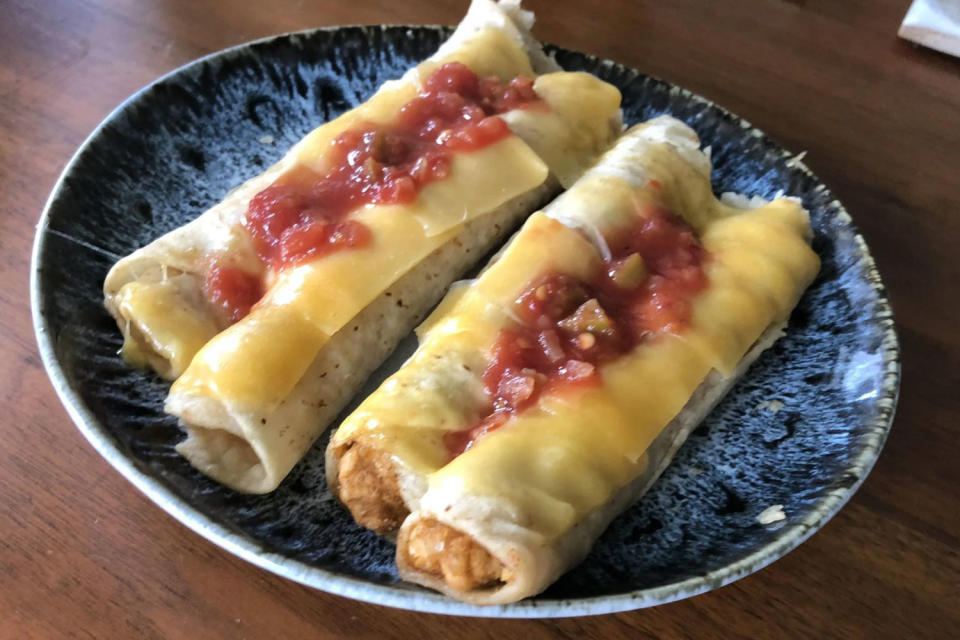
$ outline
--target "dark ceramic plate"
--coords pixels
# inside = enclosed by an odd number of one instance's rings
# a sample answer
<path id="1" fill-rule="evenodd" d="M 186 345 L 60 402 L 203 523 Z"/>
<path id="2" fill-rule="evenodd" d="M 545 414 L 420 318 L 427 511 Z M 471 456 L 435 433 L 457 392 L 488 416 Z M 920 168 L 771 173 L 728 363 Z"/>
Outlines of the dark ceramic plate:
<path id="1" fill-rule="evenodd" d="M 556 616 L 600 613 L 649 606 L 701 593 L 749 574 L 793 549 L 835 514 L 869 472 L 889 430 L 898 391 L 898 348 L 885 292 L 866 247 L 840 203 L 801 162 L 743 120 L 689 92 L 621 65 L 575 52 L 552 48 L 563 67 L 589 71 L 621 88 L 626 120 L 631 124 L 665 112 L 685 120 L 713 150 L 715 191 L 735 191 L 769 197 L 780 191 L 801 198 L 813 216 L 814 247 L 824 262 L 821 272 L 793 315 L 787 336 L 770 349 L 694 434 L 648 496 L 613 522 L 587 559 L 538 597 L 505 607 L 475 608 L 398 581 L 391 544 L 356 526 L 324 487 L 323 438 L 274 494 L 248 497 L 229 491 L 194 471 L 172 448 L 183 437 L 175 421 L 160 410 L 168 386 L 156 377 L 132 370 L 119 359 L 120 335 L 102 305 L 101 285 L 109 267 L 120 257 L 200 214 L 241 181 L 264 170 L 313 127 L 364 100 L 381 84 L 432 53 L 450 32 L 447 28 L 393 26 L 322 29 L 264 40 L 211 55 L 173 72 L 130 98 L 103 122 L 77 152 L 54 189 L 38 228 L 33 259 L 32 304 L 40 351 L 56 390 L 83 434 L 110 463 L 165 510 L 211 541 L 266 569 L 311 586 L 361 600 L 422 611 L 491 616 Z M 781 505 L 786 520 L 764 526 L 757 516 L 773 505 Z"/>

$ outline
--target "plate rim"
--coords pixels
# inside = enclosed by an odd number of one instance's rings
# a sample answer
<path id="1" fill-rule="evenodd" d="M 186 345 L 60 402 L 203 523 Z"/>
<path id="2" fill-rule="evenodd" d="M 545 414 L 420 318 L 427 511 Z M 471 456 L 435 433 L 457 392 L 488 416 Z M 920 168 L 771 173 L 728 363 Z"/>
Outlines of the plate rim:
<path id="1" fill-rule="evenodd" d="M 217 522 L 175 493 L 123 452 L 68 381 L 55 352 L 47 320 L 41 306 L 41 257 L 49 232 L 50 214 L 76 164 L 104 129 L 152 88 L 212 61 L 238 55 L 275 40 L 307 38 L 318 32 L 333 32 L 348 29 L 394 29 L 448 31 L 447 25 L 375 24 L 352 24 L 318 27 L 263 37 L 210 53 L 171 70 L 134 92 L 107 114 L 78 147 L 54 183 L 37 224 L 30 259 L 30 298 L 32 322 L 41 360 L 59 400 L 78 429 L 99 454 L 129 482 L 175 520 L 222 549 L 272 573 L 319 590 L 360 601 L 419 612 L 480 617 L 521 618 L 567 617 L 622 612 L 672 602 L 720 588 L 763 568 L 795 549 L 836 515 L 866 479 L 878 459 L 894 421 L 901 380 L 900 349 L 889 299 L 875 262 L 864 239 L 843 204 L 835 196 L 830 204 L 836 209 L 835 217 L 851 229 L 858 253 L 856 265 L 878 298 L 873 318 L 881 330 L 882 372 L 876 414 L 862 424 L 865 430 L 860 454 L 847 465 L 846 471 L 856 473 L 856 480 L 847 486 L 833 488 L 820 497 L 803 520 L 785 527 L 774 539 L 744 557 L 713 570 L 672 583 L 610 595 L 544 600 L 525 600 L 507 605 L 483 606 L 470 605 L 411 585 L 383 585 L 310 565 L 265 548 L 254 540 Z M 628 66 L 592 54 L 550 45 L 611 67 L 638 72 L 677 91 L 689 99 L 714 108 L 739 125 L 750 135 L 769 141 L 790 164 L 816 182 L 815 190 L 829 189 L 804 163 L 801 154 L 794 154 L 750 122 L 708 99 L 676 84 Z"/>

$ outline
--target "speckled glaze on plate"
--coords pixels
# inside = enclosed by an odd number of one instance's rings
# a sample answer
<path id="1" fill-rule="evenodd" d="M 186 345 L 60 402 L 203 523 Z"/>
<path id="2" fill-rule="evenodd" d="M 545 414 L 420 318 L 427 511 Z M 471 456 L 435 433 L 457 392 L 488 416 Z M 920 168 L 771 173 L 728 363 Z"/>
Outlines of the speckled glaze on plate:
<path id="1" fill-rule="evenodd" d="M 86 438 L 121 473 L 165 510 L 202 536 L 261 567 L 313 587 L 360 600 L 414 610 L 463 615 L 525 617 L 595 614 L 649 606 L 703 593 L 758 570 L 793 549 L 834 515 L 869 473 L 889 430 L 899 390 L 899 357 L 890 309 L 872 258 L 843 207 L 802 163 L 740 118 L 687 91 L 612 62 L 551 47 L 565 69 L 590 71 L 621 88 L 628 124 L 667 112 L 689 123 L 713 150 L 715 189 L 770 197 L 780 191 L 801 198 L 811 213 L 822 271 L 791 318 L 787 336 L 770 348 L 693 435 L 650 493 L 613 522 L 586 560 L 538 597 L 507 606 L 475 608 L 397 580 L 391 544 L 356 525 L 325 488 L 322 438 L 274 494 L 250 497 L 227 490 L 193 470 L 172 448 L 183 436 L 175 421 L 160 410 L 168 386 L 157 377 L 130 369 L 117 356 L 122 338 L 102 305 L 101 283 L 113 261 L 197 216 L 240 182 L 269 166 L 310 129 L 366 99 L 378 86 L 432 53 L 451 31 L 442 27 L 375 26 L 320 29 L 255 42 L 208 56 L 167 75 L 127 100 L 95 130 L 70 162 L 53 191 L 39 224 L 33 256 L 32 305 L 40 351 L 57 393 Z M 786 519 L 765 527 L 756 517 L 771 505 L 782 505 Z M 414 347 L 410 339 L 375 378 L 381 378 Z"/>

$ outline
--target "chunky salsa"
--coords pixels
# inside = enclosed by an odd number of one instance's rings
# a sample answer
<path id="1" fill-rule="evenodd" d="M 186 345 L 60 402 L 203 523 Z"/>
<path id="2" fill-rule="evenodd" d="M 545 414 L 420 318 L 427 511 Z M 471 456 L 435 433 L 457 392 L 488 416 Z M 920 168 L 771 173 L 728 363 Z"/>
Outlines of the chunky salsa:
<path id="1" fill-rule="evenodd" d="M 498 115 L 510 110 L 542 104 L 534 91 L 532 79 L 520 76 L 504 84 L 496 76 L 481 78 L 462 63 L 445 63 L 428 76 L 418 96 L 404 105 L 389 125 L 361 125 L 344 131 L 333 142 L 327 160 L 331 170 L 321 174 L 302 167 L 283 176 L 253 198 L 243 222 L 264 265 L 278 270 L 334 251 L 365 246 L 372 238 L 368 228 L 358 221 L 346 219 L 348 212 L 368 204 L 399 204 L 412 202 L 425 185 L 448 177 L 453 153 L 480 150 L 510 135 L 506 124 Z M 240 276 L 222 274 L 214 269 L 207 280 L 208 296 L 235 321 L 249 311 L 250 285 L 235 286 Z"/>
<path id="2" fill-rule="evenodd" d="M 544 274 L 515 301 L 515 325 L 501 331 L 482 378 L 490 406 L 474 428 L 448 434 L 446 444 L 452 457 L 466 450 L 476 439 L 504 424 L 511 415 L 532 405 L 540 395 L 574 386 L 598 384 L 598 365 L 619 357 L 653 334 L 664 332 L 680 333 L 690 321 L 692 297 L 708 285 L 703 265 L 707 255 L 694 230 L 676 215 L 656 208 L 639 218 L 636 227 L 610 243 L 611 255 L 602 273 L 588 282 L 558 273 Z"/>

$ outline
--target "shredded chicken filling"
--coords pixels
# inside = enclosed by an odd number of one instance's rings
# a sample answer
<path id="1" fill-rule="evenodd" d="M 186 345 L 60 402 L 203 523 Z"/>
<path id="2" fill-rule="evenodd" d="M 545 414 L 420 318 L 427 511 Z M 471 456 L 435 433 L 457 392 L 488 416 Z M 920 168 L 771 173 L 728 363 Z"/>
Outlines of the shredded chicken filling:
<path id="1" fill-rule="evenodd" d="M 368 447 L 358 442 L 350 444 L 339 459 L 338 485 L 339 498 L 347 507 L 358 524 L 380 533 L 386 533 L 397 529 L 409 513 L 401 496 L 393 463 L 385 453 Z"/>
<path id="2" fill-rule="evenodd" d="M 405 550 L 409 563 L 417 570 L 443 579 L 450 587 L 459 591 L 469 591 L 475 589 L 494 586 L 507 581 L 508 575 L 503 563 L 478 544 L 468 535 L 432 519 L 425 519 L 415 523 L 411 529 Z"/>

